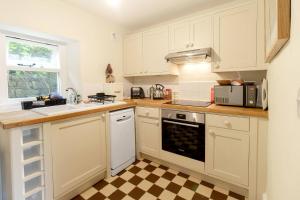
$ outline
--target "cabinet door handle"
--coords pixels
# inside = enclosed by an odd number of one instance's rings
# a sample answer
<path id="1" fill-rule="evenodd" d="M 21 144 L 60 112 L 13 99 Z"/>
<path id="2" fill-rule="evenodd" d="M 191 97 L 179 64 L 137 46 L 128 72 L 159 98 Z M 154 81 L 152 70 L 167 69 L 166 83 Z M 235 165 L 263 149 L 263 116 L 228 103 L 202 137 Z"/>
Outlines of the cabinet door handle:
<path id="1" fill-rule="evenodd" d="M 190 46 L 193 47 L 194 47 L 194 44 L 192 42 Z"/>
<path id="2" fill-rule="evenodd" d="M 105 119 L 106 115 L 104 114 L 101 115 L 101 116 L 103 120 Z"/>
<path id="3" fill-rule="evenodd" d="M 224 125 L 227 126 L 227 127 L 231 125 L 231 123 L 230 122 L 226 120 L 225 122 L 224 120 Z"/>
<path id="4" fill-rule="evenodd" d="M 186 48 L 189 48 L 191 46 L 188 44 L 187 43 Z"/>

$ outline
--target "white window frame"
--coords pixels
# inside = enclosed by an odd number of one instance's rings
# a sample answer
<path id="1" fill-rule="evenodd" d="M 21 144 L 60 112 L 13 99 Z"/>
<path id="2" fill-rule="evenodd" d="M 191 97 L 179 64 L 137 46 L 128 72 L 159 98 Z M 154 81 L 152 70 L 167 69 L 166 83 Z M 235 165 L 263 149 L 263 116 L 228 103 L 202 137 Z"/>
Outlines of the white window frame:
<path id="1" fill-rule="evenodd" d="M 63 48 L 65 48 L 60 45 L 52 44 L 58 47 L 58 64 L 57 68 L 35 68 L 25 67 L 13 65 L 9 65 L 7 64 L 8 54 L 7 49 L 10 39 L 6 37 L 14 37 L 14 35 L 0 33 L 0 104 L 4 103 L 15 103 L 26 100 L 33 100 L 37 99 L 35 97 L 19 98 L 9 98 L 8 95 L 8 74 L 9 70 L 27 71 L 36 72 L 53 72 L 57 73 L 58 83 L 58 92 L 61 93 L 62 91 L 62 75 L 63 77 L 62 63 L 63 55 L 62 57 Z M 26 40 L 29 40 L 29 44 L 31 39 L 33 43 L 36 41 L 40 43 L 44 43 L 46 44 L 49 42 L 44 42 L 43 39 L 35 40 L 37 39 L 32 39 L 28 37 L 22 37 L 18 36 L 18 38 Z"/>

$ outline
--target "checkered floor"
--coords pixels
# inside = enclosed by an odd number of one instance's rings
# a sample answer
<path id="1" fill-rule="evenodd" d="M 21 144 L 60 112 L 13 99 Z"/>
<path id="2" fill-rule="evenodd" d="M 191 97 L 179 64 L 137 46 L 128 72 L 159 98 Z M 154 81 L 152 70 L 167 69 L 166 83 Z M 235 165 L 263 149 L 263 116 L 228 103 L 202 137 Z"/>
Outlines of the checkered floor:
<path id="1" fill-rule="evenodd" d="M 153 200 L 157 199 L 166 200 L 184 200 L 182 199 L 191 200 L 245 200 L 245 197 L 223 189 L 207 182 L 199 180 L 186 174 L 170 169 L 167 167 L 157 164 L 146 159 L 142 160 L 138 160 L 126 169 L 121 172 L 116 176 L 99 182 L 89 189 L 77 197 L 73 198 L 73 200 L 100 200 L 104 199 L 119 200 L 134 200 L 138 199 L 145 200 Z"/>

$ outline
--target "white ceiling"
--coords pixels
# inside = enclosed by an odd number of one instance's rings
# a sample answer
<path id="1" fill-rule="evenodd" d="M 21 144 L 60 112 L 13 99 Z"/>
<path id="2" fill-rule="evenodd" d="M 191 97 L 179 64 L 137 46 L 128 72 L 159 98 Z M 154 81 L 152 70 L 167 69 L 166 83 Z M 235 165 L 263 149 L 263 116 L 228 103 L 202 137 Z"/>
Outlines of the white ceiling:
<path id="1" fill-rule="evenodd" d="M 61 0 L 66 2 L 71 3 L 91 12 L 108 19 L 125 27 L 131 29 L 140 28 L 145 26 L 150 25 L 177 17 L 179 17 L 201 9 L 231 1 L 232 0 Z"/>

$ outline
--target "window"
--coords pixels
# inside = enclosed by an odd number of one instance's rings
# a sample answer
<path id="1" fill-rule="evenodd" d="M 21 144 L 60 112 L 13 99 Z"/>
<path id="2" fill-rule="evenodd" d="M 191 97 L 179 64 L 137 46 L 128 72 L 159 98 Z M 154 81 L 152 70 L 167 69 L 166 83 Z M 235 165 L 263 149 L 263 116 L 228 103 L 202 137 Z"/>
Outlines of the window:
<path id="1" fill-rule="evenodd" d="M 53 92 L 59 92 L 59 75 L 60 71 L 59 54 L 59 47 L 56 45 L 16 38 L 9 37 L 5 37 L 6 43 L 6 57 L 8 94 L 8 98 L 24 98 L 40 96 L 44 96 L 49 94 Z"/>

